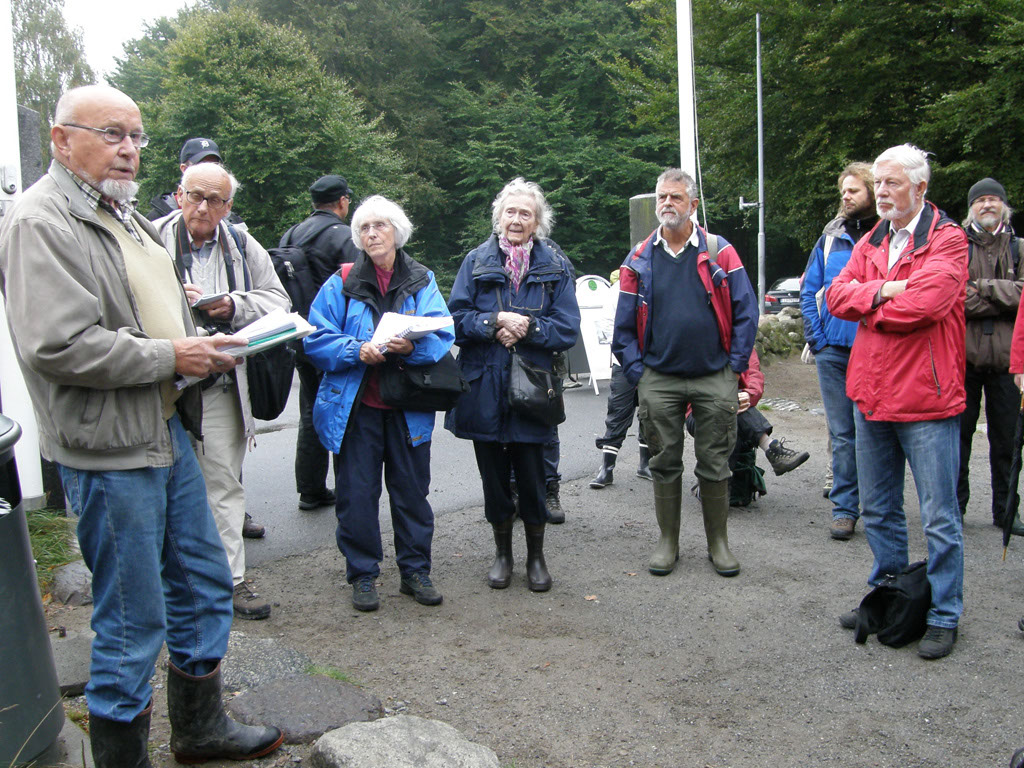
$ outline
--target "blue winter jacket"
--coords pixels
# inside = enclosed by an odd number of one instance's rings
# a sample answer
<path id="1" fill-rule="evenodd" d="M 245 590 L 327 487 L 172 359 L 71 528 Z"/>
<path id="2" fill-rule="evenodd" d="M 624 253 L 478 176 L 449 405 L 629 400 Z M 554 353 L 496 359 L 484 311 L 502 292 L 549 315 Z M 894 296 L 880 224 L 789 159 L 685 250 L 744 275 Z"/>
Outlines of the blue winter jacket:
<path id="1" fill-rule="evenodd" d="M 460 349 L 458 361 L 471 389 L 462 395 L 456 407 L 446 415 L 445 427 L 460 438 L 484 441 L 544 443 L 552 438 L 554 428 L 511 412 L 507 403 L 510 351 L 495 339 L 498 311 L 514 311 L 531 317 L 528 333 L 516 345 L 516 350 L 531 362 L 548 370 L 552 370 L 552 353 L 572 347 L 579 335 L 580 317 L 574 282 L 556 253 L 545 243 L 535 239 L 529 268 L 518 291 L 514 292 L 504 269 L 505 257 L 494 235 L 467 255 L 456 278 L 448 305 L 454 320 L 456 341 Z"/>
<path id="2" fill-rule="evenodd" d="M 804 326 L 804 335 L 812 353 L 817 353 L 827 346 L 852 347 L 857 328 L 856 322 L 838 319 L 829 312 L 823 294 L 849 261 L 855 243 L 845 229 L 842 217 L 837 217 L 826 226 L 810 255 L 801 288 L 800 302 Z M 830 236 L 832 240 L 826 265 L 824 255 L 826 241 Z"/>
<path id="3" fill-rule="evenodd" d="M 304 340 L 305 351 L 316 367 L 324 371 L 313 412 L 314 426 L 322 444 L 333 453 L 339 452 L 354 404 L 359 402 L 368 366 L 359 360 L 359 349 L 363 343 L 370 340 L 381 315 L 386 311 L 422 316 L 449 316 L 448 310 L 432 273 L 399 249 L 396 257 L 393 276 L 386 295 L 381 298 L 372 261 L 361 251 L 344 282 L 339 271 L 323 284 L 311 307 L 308 321 L 318 329 Z M 411 365 L 422 365 L 436 362 L 451 349 L 454 337 L 450 329 L 443 329 L 413 342 L 413 352 L 404 359 Z M 436 413 L 405 410 L 405 417 L 412 446 L 430 441 Z"/>

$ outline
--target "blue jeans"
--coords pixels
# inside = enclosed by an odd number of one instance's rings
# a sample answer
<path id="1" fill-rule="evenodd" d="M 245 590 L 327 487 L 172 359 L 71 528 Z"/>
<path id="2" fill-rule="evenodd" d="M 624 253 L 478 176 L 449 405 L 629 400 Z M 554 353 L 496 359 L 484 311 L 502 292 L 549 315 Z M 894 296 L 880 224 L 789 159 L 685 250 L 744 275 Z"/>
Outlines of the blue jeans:
<path id="1" fill-rule="evenodd" d="M 827 346 L 814 356 L 832 449 L 833 488 L 828 497 L 833 504 L 833 517 L 842 517 L 857 520 L 859 516 L 860 498 L 858 490 L 858 480 L 855 413 L 858 408 L 846 395 L 846 377 L 850 351 L 844 348 Z"/>
<path id="2" fill-rule="evenodd" d="M 928 577 L 931 588 L 931 607 L 927 616 L 928 625 L 949 628 L 956 628 L 963 606 L 963 536 L 956 491 L 959 460 L 959 417 L 916 422 L 868 421 L 858 410 L 856 415 L 858 468 L 864 528 L 875 559 L 868 584 L 877 585 L 885 575 L 898 573 L 908 565 L 907 523 L 903 508 L 905 465 L 909 462 L 919 499 L 920 512 L 928 550 Z"/>
<path id="3" fill-rule="evenodd" d="M 92 646 L 90 679 L 85 689 L 89 711 L 101 717 L 121 722 L 131 722 L 149 703 L 153 694 L 149 683 L 158 654 L 165 640 L 172 663 L 190 675 L 210 673 L 225 653 L 232 620 L 232 580 L 223 546 L 207 502 L 206 489 L 193 448 L 177 415 L 167 423 L 172 435 L 173 459 L 172 466 L 111 471 L 87 471 L 58 465 L 68 503 L 80 519 L 76 530 L 85 562 L 92 572 L 93 608 L 91 624 L 96 636 Z"/>

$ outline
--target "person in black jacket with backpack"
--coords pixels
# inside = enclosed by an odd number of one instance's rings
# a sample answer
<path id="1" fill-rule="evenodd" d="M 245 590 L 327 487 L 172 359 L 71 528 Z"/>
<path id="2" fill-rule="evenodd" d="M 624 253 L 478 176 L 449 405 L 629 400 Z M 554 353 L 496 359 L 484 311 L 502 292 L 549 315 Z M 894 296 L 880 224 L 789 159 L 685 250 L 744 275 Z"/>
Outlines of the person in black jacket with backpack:
<path id="1" fill-rule="evenodd" d="M 337 175 L 326 175 L 316 180 L 309 188 L 314 212 L 306 219 L 288 230 L 281 239 L 279 248 L 300 247 L 305 255 L 311 281 L 310 301 L 330 276 L 337 272 L 341 264 L 354 262 L 358 254 L 350 227 L 343 222 L 348 213 L 352 194 L 345 178 Z M 326 487 L 329 454 L 321 444 L 313 427 L 312 415 L 318 389 L 323 374 L 307 357 L 301 344 L 296 344 L 296 370 L 300 379 L 299 397 L 300 419 L 296 446 L 295 467 L 296 490 L 299 494 L 299 510 L 310 510 L 335 505 L 335 493 Z M 295 310 L 307 316 L 309 307 L 296 305 Z"/>

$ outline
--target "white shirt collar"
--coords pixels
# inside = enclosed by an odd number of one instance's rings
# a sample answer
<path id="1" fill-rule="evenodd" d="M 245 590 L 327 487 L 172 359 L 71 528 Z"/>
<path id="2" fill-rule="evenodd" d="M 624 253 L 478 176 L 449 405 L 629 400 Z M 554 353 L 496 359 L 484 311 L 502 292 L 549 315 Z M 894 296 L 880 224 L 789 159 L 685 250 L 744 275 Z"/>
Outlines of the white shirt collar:
<path id="1" fill-rule="evenodd" d="M 681 249 L 677 252 L 673 252 L 663 234 L 663 227 L 659 226 L 655 243 L 656 245 L 660 245 L 664 248 L 666 252 L 674 258 L 678 258 L 680 254 L 690 246 L 699 247 L 699 238 L 697 230 L 697 225 L 694 223 L 692 227 L 691 235 Z"/>

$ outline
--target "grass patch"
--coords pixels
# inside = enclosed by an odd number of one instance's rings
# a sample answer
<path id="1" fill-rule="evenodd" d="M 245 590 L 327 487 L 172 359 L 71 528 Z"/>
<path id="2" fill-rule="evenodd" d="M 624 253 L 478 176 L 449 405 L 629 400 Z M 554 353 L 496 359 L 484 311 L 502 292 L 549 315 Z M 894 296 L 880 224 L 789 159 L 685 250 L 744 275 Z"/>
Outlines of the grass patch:
<path id="1" fill-rule="evenodd" d="M 335 667 L 323 665 L 319 665 L 311 664 L 305 670 L 306 674 L 311 675 L 320 675 L 361 687 L 361 684 L 343 671 Z"/>
<path id="2" fill-rule="evenodd" d="M 33 556 L 36 561 L 36 573 L 41 593 L 46 594 L 51 590 L 53 578 L 52 573 L 53 569 L 77 559 L 79 555 L 73 546 L 74 524 L 62 511 L 48 508 L 26 512 L 26 517 Z"/>

